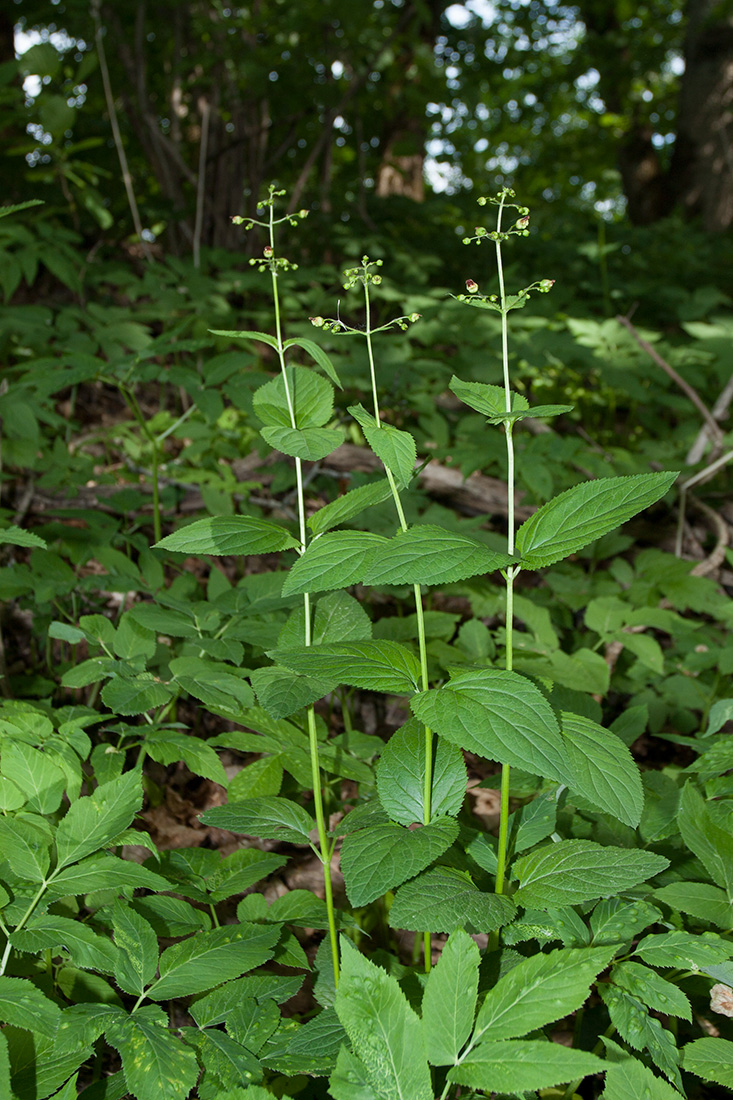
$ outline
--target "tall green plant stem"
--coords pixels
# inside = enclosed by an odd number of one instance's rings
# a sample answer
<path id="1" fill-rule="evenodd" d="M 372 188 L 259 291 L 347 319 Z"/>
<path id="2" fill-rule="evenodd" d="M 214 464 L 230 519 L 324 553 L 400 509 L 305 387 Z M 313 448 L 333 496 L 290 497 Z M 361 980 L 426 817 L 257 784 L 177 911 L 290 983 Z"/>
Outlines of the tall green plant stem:
<path id="1" fill-rule="evenodd" d="M 501 248 L 501 225 L 504 201 L 503 195 L 498 208 L 495 249 L 500 291 L 503 377 L 505 394 L 505 411 L 511 413 L 511 394 L 509 374 L 508 331 L 508 315 Z M 496 894 L 504 894 L 508 846 L 510 766 L 503 763 L 501 775 L 500 813 L 495 890 Z M 515 461 L 513 438 L 513 420 L 508 417 L 504 424 L 507 454 L 507 553 L 512 556 L 515 551 L 515 524 L 514 501 Z M 514 579 L 519 571 L 519 567 L 509 566 L 504 573 L 506 586 L 505 667 L 510 672 L 513 666 L 513 627 Z"/>
<path id="2" fill-rule="evenodd" d="M 339 957 L 331 871 L 331 860 L 333 845 L 329 842 L 323 804 L 322 785 L 314 705 L 307 708 L 307 726 L 315 811 L 321 863 L 323 867 L 324 891 L 332 956 L 335 986 L 339 980 Z M 287 374 L 284 352 L 276 266 L 270 266 L 276 328 L 277 350 L 292 429 L 297 428 L 293 399 Z M 296 456 L 295 461 L 299 530 L 301 553 L 305 551 L 307 543 L 306 530 L 306 519 L 302 461 Z M 304 594 L 304 643 L 307 648 L 312 645 L 310 593 Z M 270 245 L 274 256 L 274 209 L 272 203 L 269 207 L 269 225 Z"/>
<path id="3" fill-rule="evenodd" d="M 151 447 L 152 484 L 153 500 L 153 522 L 155 542 L 159 542 L 162 537 L 162 527 L 160 505 L 159 482 L 159 468 L 160 462 L 159 439 L 151 430 L 132 390 L 124 385 L 120 387 L 120 391 L 134 418 Z"/>
<path id="4" fill-rule="evenodd" d="M 431 805 L 433 762 L 433 735 L 431 729 L 425 725 L 424 732 L 424 778 L 423 801 L 423 824 L 428 825 L 431 819 Z M 365 300 L 366 327 L 365 331 L 368 353 L 375 420 L 378 428 L 381 428 L 380 413 L 372 339 L 369 287 L 365 272 L 364 286 Z M 418 633 L 418 640 L 421 671 L 421 686 L 423 691 L 427 691 L 429 687 L 424 613 L 420 585 L 415 583 L 413 587 Z M 385 466 L 385 470 L 397 512 L 401 529 L 404 533 L 408 528 L 398 488 L 391 470 Z M 424 932 L 424 966 L 426 974 L 431 970 L 431 937 L 429 932 Z"/>

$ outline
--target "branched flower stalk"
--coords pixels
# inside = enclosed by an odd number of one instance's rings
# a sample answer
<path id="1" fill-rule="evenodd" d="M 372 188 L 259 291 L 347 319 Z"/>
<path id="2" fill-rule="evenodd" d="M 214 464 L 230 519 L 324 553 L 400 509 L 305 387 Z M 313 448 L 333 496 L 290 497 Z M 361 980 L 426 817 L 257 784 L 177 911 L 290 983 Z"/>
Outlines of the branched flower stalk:
<path id="1" fill-rule="evenodd" d="M 515 192 L 505 187 L 495 197 L 478 199 L 480 205 L 490 204 L 497 207 L 496 228 L 490 232 L 483 227 L 476 227 L 474 236 L 462 239 L 464 244 L 494 242 L 500 294 L 480 295 L 478 286 L 472 278 L 466 281 L 468 296 L 460 295 L 458 299 L 480 307 L 493 309 L 500 314 L 505 419 L 501 420 L 505 431 L 507 462 L 507 554 L 515 555 L 515 460 L 513 434 L 517 411 L 514 407 L 509 372 L 508 314 L 510 310 L 523 307 L 529 299 L 531 291 L 549 292 L 555 280 L 545 279 L 534 283 L 514 295 L 506 295 L 501 245 L 513 235 L 525 236 L 529 234 L 529 209 L 507 200 L 515 198 Z M 510 765 L 502 764 L 500 813 L 495 890 L 497 894 L 504 894 L 507 867 L 509 822 Z M 522 567 L 518 562 L 502 571 L 506 588 L 505 641 L 505 669 L 510 672 L 513 668 L 514 582 Z M 508 209 L 514 210 L 518 216 L 508 230 L 502 227 L 503 216 Z"/>
<path id="2" fill-rule="evenodd" d="M 232 219 L 235 224 L 243 224 L 247 230 L 256 225 L 267 230 L 269 242 L 265 247 L 263 256 L 251 259 L 250 263 L 262 272 L 268 270 L 271 276 L 276 338 L 275 349 L 280 367 L 291 427 L 297 429 L 294 399 L 286 366 L 278 285 L 279 274 L 298 267 L 276 253 L 275 228 L 284 222 L 296 227 L 307 214 L 305 210 L 275 219 L 275 201 L 285 193 L 270 185 L 268 198 L 258 204 L 258 210 L 268 211 L 266 221 L 236 217 Z M 323 866 L 324 889 L 335 984 L 339 981 L 339 955 L 331 871 L 331 861 L 335 842 L 329 840 L 324 811 L 321 774 L 314 704 L 307 707 L 307 723 L 314 803 L 318 837 L 317 853 Z M 304 553 L 307 547 L 305 498 L 302 459 L 294 457 L 295 465 L 300 554 Z M 309 592 L 303 594 L 304 606 L 304 645 L 309 648 L 312 644 L 311 603 Z"/>
<path id="3" fill-rule="evenodd" d="M 368 256 L 363 256 L 360 266 L 344 271 L 344 287 L 347 291 L 359 284 L 363 287 L 365 308 L 365 324 L 363 328 L 352 327 L 340 319 L 310 318 L 315 326 L 337 334 L 363 336 L 366 342 L 369 364 L 374 421 L 377 429 L 383 428 L 379 401 L 373 343 L 373 335 L 395 329 L 407 330 L 409 325 L 419 320 L 420 315 L 416 313 L 399 317 L 373 328 L 370 286 L 379 286 L 382 280 L 378 270 L 382 265 L 382 260 L 370 261 Z M 433 734 L 429 727 L 424 726 L 424 739 L 423 825 L 429 824 L 431 819 L 431 802 L 433 775 Z M 422 690 L 427 691 L 429 687 L 425 625 L 421 588 L 420 584 L 413 584 L 417 628 Z M 398 486 L 393 472 L 387 464 L 383 462 L 401 530 L 405 532 L 408 528 Z M 431 969 L 431 935 L 426 931 L 423 935 L 424 945 L 424 966 L 426 974 Z"/>

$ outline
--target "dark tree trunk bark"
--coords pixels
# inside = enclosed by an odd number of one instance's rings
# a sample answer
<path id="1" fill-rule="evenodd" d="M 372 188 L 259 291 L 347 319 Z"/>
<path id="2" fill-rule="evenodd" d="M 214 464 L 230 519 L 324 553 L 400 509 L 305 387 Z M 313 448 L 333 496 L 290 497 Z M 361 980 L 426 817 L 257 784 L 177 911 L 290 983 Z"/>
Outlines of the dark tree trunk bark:
<path id="1" fill-rule="evenodd" d="M 681 88 L 676 145 L 671 168 L 672 183 L 676 199 L 689 216 L 701 216 L 706 229 L 711 232 L 721 232 L 733 225 L 733 15 L 729 4 L 722 5 L 718 0 L 687 0 L 688 26 L 684 49 L 686 66 Z"/>

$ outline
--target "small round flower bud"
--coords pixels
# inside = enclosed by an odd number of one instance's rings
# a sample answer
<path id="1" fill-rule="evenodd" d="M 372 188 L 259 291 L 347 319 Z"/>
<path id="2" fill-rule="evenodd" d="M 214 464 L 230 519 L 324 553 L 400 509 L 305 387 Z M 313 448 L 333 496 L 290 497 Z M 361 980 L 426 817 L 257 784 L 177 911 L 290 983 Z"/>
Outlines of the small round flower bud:
<path id="1" fill-rule="evenodd" d="M 243 224 L 245 219 L 241 216 L 236 215 L 231 217 L 232 224 L 239 225 Z"/>
<path id="2" fill-rule="evenodd" d="M 530 220 L 528 215 L 524 215 L 517 220 L 515 224 L 517 229 L 523 230 L 527 228 Z"/>
<path id="3" fill-rule="evenodd" d="M 374 285 L 380 285 L 382 281 L 382 277 L 378 275 L 374 275 L 376 276 L 373 276 L 372 281 Z"/>
<path id="4" fill-rule="evenodd" d="M 484 197 L 479 197 L 477 201 L 480 206 L 485 206 L 488 200 Z"/>
<path id="5" fill-rule="evenodd" d="M 551 289 L 555 282 L 555 279 L 543 279 L 539 284 L 539 288 L 541 292 L 547 292 Z"/>
<path id="6" fill-rule="evenodd" d="M 303 219 L 307 217 L 309 213 L 310 212 L 306 209 L 302 209 L 298 212 L 300 218 Z"/>
<path id="7" fill-rule="evenodd" d="M 268 245 L 264 247 L 263 253 L 265 258 L 272 258 L 274 255 L 274 250 L 272 246 Z"/>
<path id="8" fill-rule="evenodd" d="M 471 243 L 471 239 L 467 237 L 462 238 L 462 242 L 464 245 L 468 245 Z"/>
<path id="9" fill-rule="evenodd" d="M 309 320 L 314 327 L 321 328 L 323 327 L 325 323 L 324 318 L 320 316 L 310 317 Z"/>
<path id="10" fill-rule="evenodd" d="M 468 292 L 472 294 L 477 292 L 479 288 L 477 283 L 473 279 L 468 279 L 465 285 Z"/>
<path id="11" fill-rule="evenodd" d="M 413 312 L 409 317 L 410 322 L 414 323 L 418 321 L 421 317 L 421 313 Z"/>

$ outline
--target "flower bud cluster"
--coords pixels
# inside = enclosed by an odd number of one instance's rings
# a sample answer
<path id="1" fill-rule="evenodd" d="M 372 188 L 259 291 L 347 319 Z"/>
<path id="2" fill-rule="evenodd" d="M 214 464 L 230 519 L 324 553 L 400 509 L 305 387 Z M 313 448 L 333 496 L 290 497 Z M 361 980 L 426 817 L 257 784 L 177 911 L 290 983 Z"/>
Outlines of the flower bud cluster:
<path id="1" fill-rule="evenodd" d="M 298 265 L 289 261 L 282 257 L 275 257 L 273 247 L 268 245 L 263 248 L 263 256 L 250 258 L 249 262 L 250 266 L 256 266 L 259 273 L 269 270 L 276 275 L 280 272 L 285 272 L 291 270 L 297 270 Z"/>
<path id="2" fill-rule="evenodd" d="M 371 269 L 375 267 L 381 267 L 383 264 L 383 260 L 370 261 L 367 255 L 362 257 L 361 266 L 345 270 L 343 274 L 345 280 L 343 284 L 345 290 L 351 289 L 358 283 L 365 285 L 371 283 L 376 286 L 380 285 L 382 281 L 381 275 L 372 272 Z"/>

